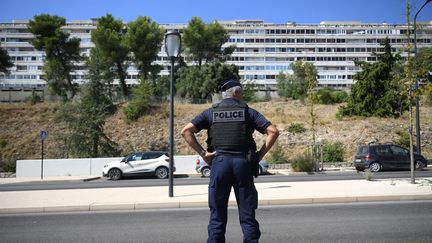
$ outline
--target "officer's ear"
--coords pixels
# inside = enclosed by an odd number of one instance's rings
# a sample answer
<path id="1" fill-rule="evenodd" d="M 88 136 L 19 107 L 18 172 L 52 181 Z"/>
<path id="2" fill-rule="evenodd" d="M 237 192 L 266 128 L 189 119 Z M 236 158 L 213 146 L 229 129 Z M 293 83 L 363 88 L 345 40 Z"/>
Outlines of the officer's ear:
<path id="1" fill-rule="evenodd" d="M 239 97 L 240 99 L 243 95 L 243 90 L 239 85 L 238 88 L 237 87 L 234 91 L 235 96 Z"/>

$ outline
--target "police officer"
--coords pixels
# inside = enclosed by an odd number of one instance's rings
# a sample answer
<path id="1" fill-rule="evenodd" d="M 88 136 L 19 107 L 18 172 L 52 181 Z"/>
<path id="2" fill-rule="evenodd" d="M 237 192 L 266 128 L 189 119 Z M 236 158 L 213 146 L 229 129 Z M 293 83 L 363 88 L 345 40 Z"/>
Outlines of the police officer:
<path id="1" fill-rule="evenodd" d="M 224 91 L 222 101 L 201 113 L 183 128 L 181 133 L 186 142 L 211 166 L 211 173 L 208 192 L 208 201 L 211 214 L 208 227 L 208 242 L 225 242 L 225 235 L 227 220 L 227 211 L 229 196 L 233 186 L 239 211 L 240 222 L 242 229 L 244 242 L 258 242 L 260 237 L 259 224 L 255 218 L 255 212 L 258 202 L 258 197 L 253 177 L 257 169 L 258 163 L 270 149 L 279 135 L 279 131 L 262 114 L 242 103 L 243 92 L 242 85 L 237 81 L 231 80 L 223 83 L 220 90 Z M 203 129 L 208 131 L 207 150 L 202 147 L 197 141 L 195 134 Z M 264 143 L 258 151 L 252 135 L 255 130 L 267 135 Z"/>

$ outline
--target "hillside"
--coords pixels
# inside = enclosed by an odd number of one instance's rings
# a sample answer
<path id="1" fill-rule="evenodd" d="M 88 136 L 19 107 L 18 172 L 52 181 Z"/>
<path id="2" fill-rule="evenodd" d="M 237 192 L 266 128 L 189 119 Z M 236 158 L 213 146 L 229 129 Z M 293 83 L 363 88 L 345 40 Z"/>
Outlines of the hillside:
<path id="1" fill-rule="evenodd" d="M 58 104 L 43 103 L 33 106 L 26 104 L 0 104 L 0 165 L 20 159 L 39 159 L 41 146 L 40 135 L 41 128 L 47 130 L 48 137 L 45 143 L 45 158 L 59 158 L 59 144 L 64 133 L 64 127 L 54 120 Z M 371 141 L 386 142 L 398 140 L 400 132 L 407 131 L 407 115 L 397 119 L 389 118 L 367 118 L 359 117 L 337 120 L 335 116 L 339 105 L 318 105 L 316 109 L 318 119 L 317 136 L 318 140 L 340 141 L 344 144 L 345 152 L 345 160 L 350 161 L 357 146 Z M 137 122 L 127 123 L 121 110 L 108 118 L 106 122 L 106 132 L 111 139 L 119 144 L 124 154 L 137 150 L 164 149 L 168 148 L 169 133 L 168 124 L 169 113 L 168 104 L 156 108 L 147 116 L 140 118 Z M 260 111 L 281 130 L 281 135 L 278 141 L 285 151 L 288 158 L 292 158 L 297 154 L 302 153 L 311 140 L 308 107 L 299 101 L 274 101 L 249 104 L 250 106 Z M 201 111 L 208 107 L 208 105 L 175 104 L 175 144 L 176 154 L 194 154 L 181 139 L 180 131 L 182 127 Z M 422 106 L 421 111 L 422 145 L 422 152 L 428 159 L 432 159 L 432 108 Z M 293 123 L 303 123 L 307 131 L 301 134 L 291 134 L 286 129 Z M 264 137 L 255 132 L 258 145 L 262 143 Z M 201 132 L 198 139 L 203 143 L 206 136 L 206 132 Z"/>

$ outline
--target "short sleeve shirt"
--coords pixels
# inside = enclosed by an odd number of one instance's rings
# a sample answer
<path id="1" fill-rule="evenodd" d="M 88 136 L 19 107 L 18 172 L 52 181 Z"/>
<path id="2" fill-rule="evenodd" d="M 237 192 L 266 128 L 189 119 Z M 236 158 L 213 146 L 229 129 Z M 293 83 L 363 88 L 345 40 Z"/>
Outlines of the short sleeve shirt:
<path id="1" fill-rule="evenodd" d="M 250 120 L 254 127 L 254 129 L 263 134 L 267 133 L 266 132 L 267 127 L 271 125 L 271 122 L 266 119 L 263 115 L 254 109 L 248 107 L 248 111 Z M 204 129 L 208 129 L 207 130 L 211 127 L 212 123 L 212 108 L 209 108 L 201 113 L 192 120 L 191 123 L 197 128 L 197 132 L 198 132 Z M 239 102 L 238 100 L 230 98 L 222 99 L 221 103 L 226 104 L 238 104 Z"/>

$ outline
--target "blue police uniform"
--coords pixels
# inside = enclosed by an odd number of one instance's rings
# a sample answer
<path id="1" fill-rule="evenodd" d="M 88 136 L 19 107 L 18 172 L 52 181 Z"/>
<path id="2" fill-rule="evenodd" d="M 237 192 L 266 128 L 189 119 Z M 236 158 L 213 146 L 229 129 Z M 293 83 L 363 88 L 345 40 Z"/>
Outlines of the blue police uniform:
<path id="1" fill-rule="evenodd" d="M 259 224 L 255 218 L 255 211 L 258 205 L 258 197 L 256 189 L 254 185 L 253 173 L 250 165 L 246 159 L 246 151 L 244 149 L 236 147 L 230 148 L 228 147 L 220 148 L 217 146 L 207 149 L 211 152 L 215 150 L 216 154 L 212 162 L 211 173 L 208 195 L 209 207 L 211 213 L 208 228 L 208 233 L 209 237 L 207 242 L 225 242 L 225 235 L 227 220 L 227 211 L 229 196 L 233 186 L 236 198 L 239 212 L 239 218 L 244 237 L 244 242 L 258 242 L 260 235 Z M 271 123 L 261 114 L 252 108 L 247 108 L 245 111 L 248 117 L 246 120 L 250 141 L 246 142 L 256 150 L 255 143 L 252 138 L 252 133 L 256 130 L 263 134 Z M 203 129 L 210 129 L 217 118 L 217 113 L 215 118 L 214 107 L 205 110 L 191 121 L 193 125 L 197 128 L 197 133 Z M 229 98 L 221 101 L 220 105 L 239 105 L 241 102 L 235 99 Z M 222 113 L 219 115 L 235 119 L 241 117 L 241 113 L 237 114 L 236 113 L 228 114 Z M 207 141 L 209 145 L 212 141 Z"/>

